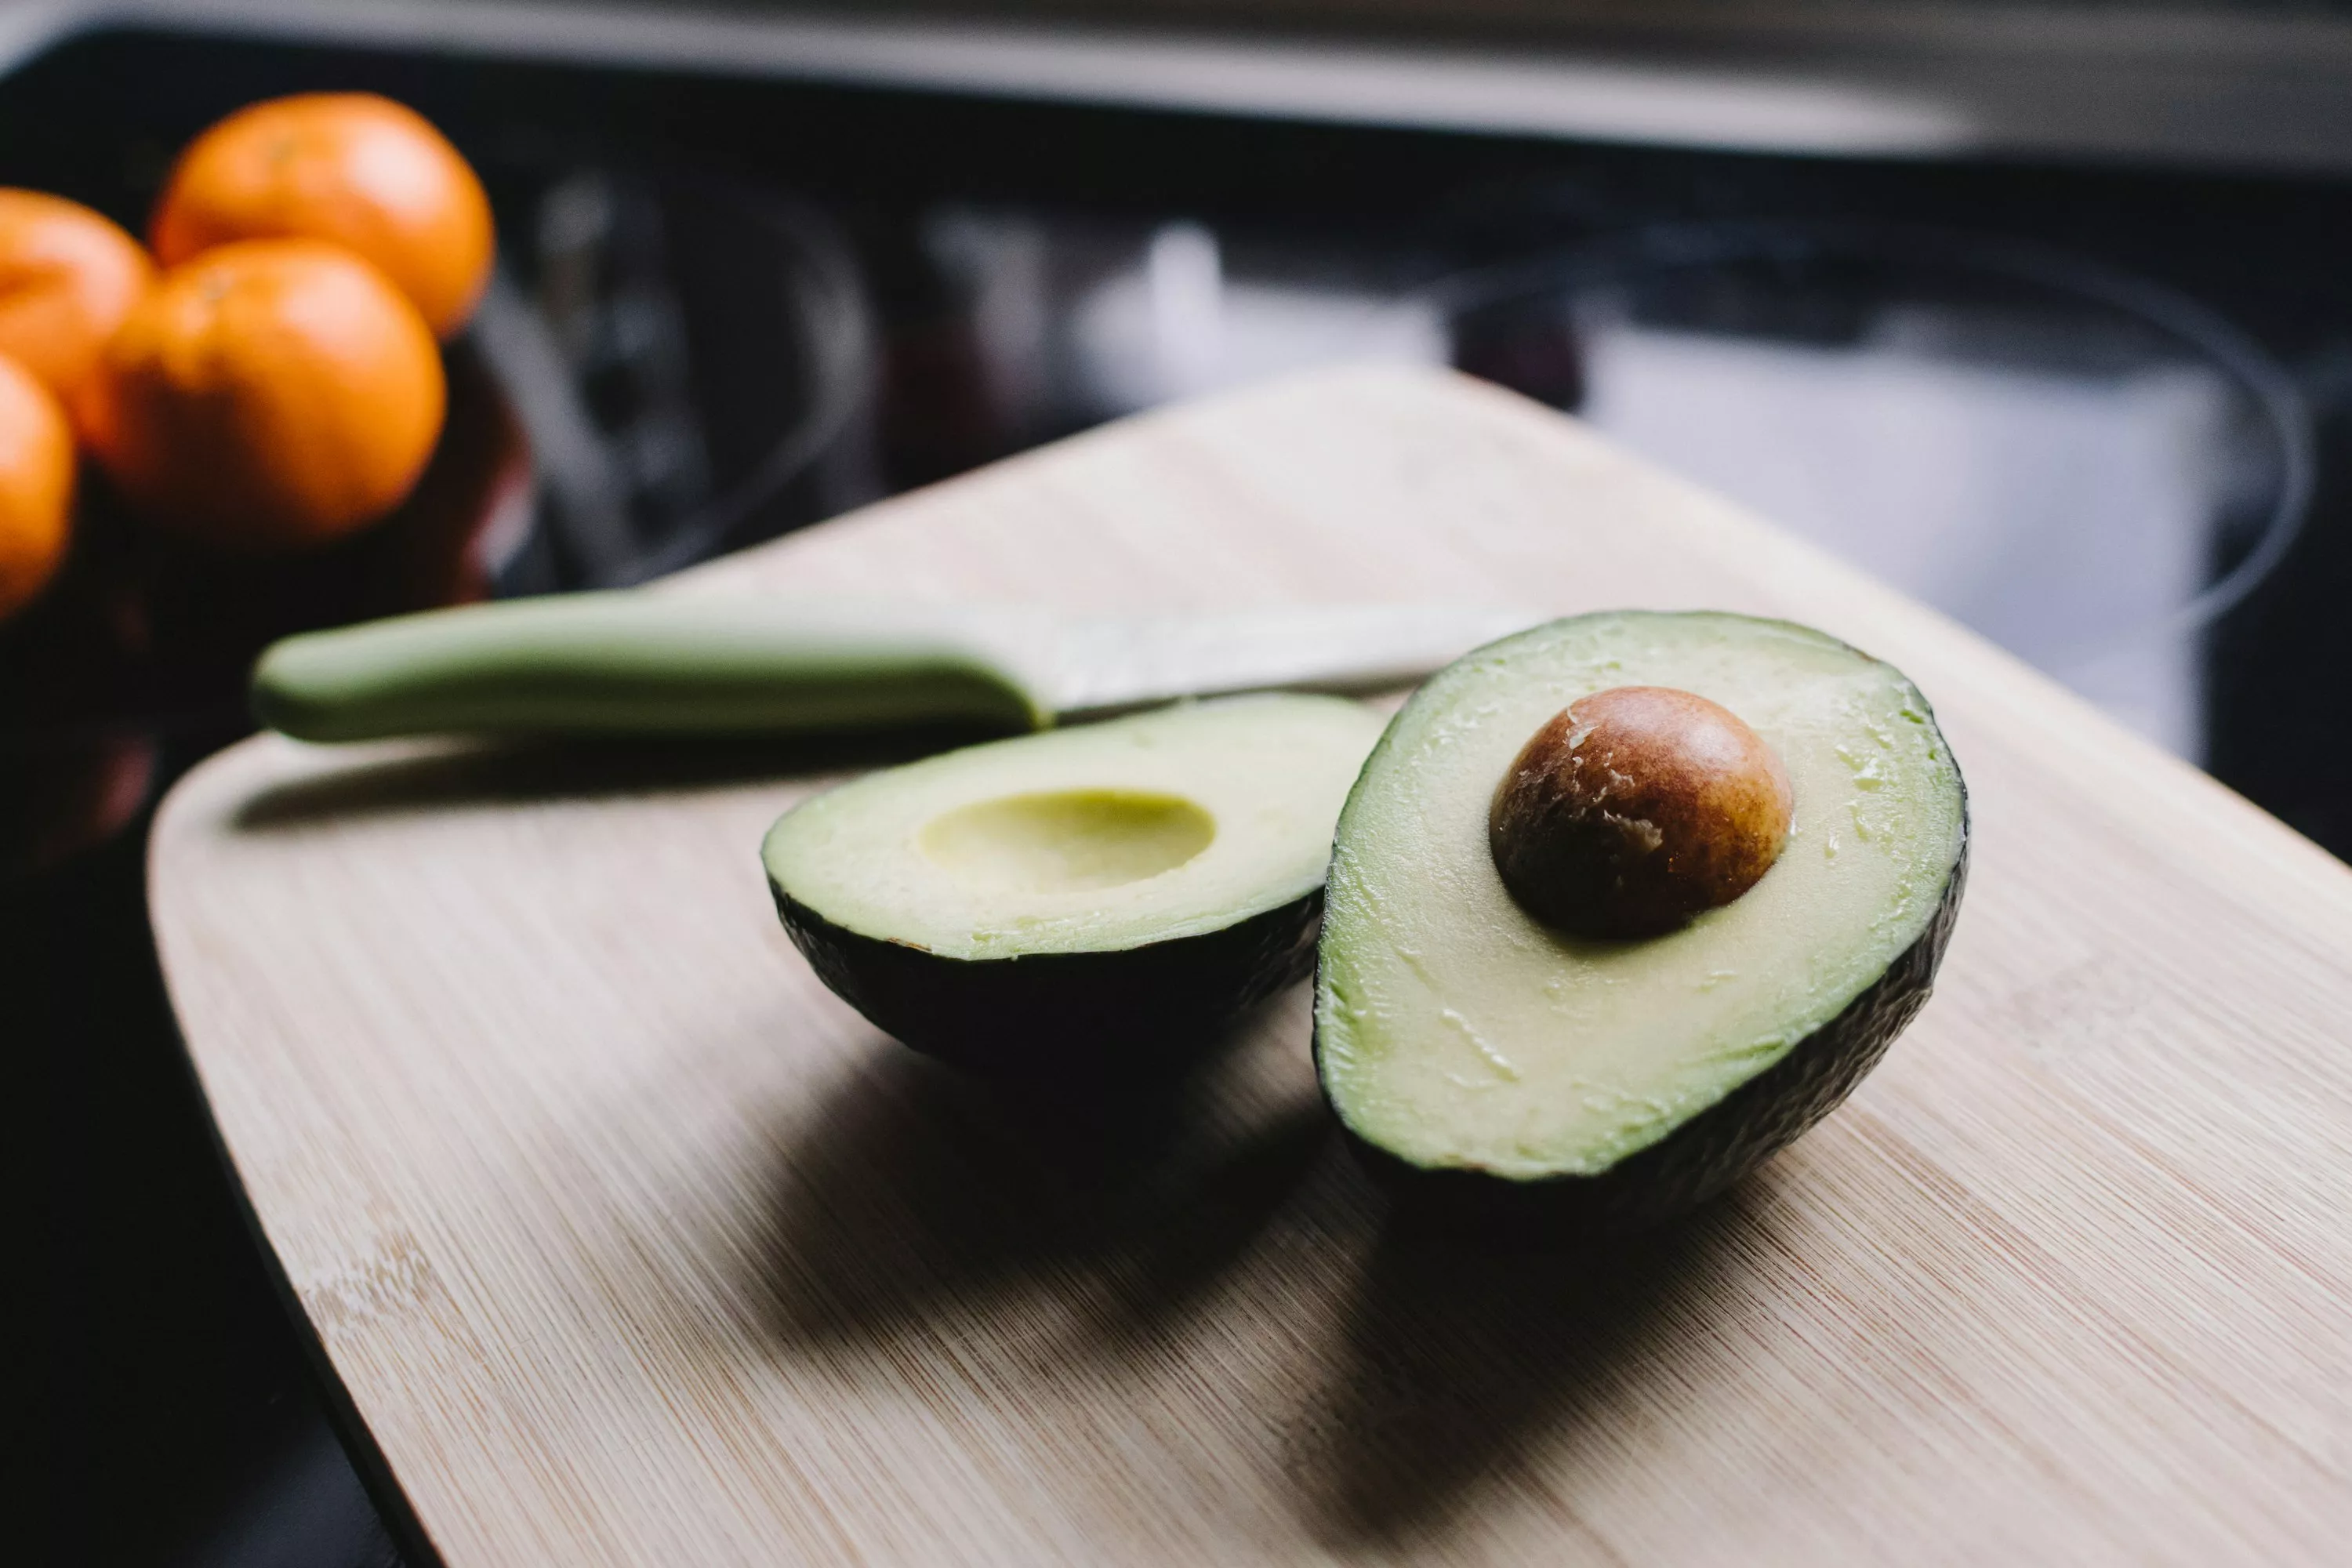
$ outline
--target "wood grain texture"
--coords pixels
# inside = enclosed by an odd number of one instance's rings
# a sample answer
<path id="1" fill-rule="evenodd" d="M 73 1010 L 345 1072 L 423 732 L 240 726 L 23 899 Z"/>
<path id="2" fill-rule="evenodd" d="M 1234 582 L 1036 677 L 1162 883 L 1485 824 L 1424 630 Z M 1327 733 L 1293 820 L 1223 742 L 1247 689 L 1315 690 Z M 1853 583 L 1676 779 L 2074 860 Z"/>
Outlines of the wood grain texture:
<path id="1" fill-rule="evenodd" d="M 667 592 L 837 586 L 1087 606 L 1457 596 L 1556 608 L 1724 606 L 1808 620 L 1899 663 L 1935 700 L 1971 784 L 1978 826 L 1972 889 L 1935 1002 L 1844 1110 L 1692 1225 L 1602 1253 L 1494 1258 L 1400 1232 L 1339 1150 L 1313 1093 L 1303 994 L 1276 1005 L 1163 1126 L 1005 1106 L 880 1037 L 817 985 L 769 909 L 756 846 L 781 808 L 876 753 L 747 748 L 512 752 L 422 743 L 322 751 L 265 737 L 215 757 L 173 794 L 154 834 L 151 896 L 172 994 L 226 1142 L 305 1310 L 449 1563 L 1862 1563 L 2340 1562 L 2352 1531 L 2352 871 L 1968 634 L 1530 404 L 1444 375 L 1362 371 L 1296 382 L 1127 423 L 678 578 Z"/>

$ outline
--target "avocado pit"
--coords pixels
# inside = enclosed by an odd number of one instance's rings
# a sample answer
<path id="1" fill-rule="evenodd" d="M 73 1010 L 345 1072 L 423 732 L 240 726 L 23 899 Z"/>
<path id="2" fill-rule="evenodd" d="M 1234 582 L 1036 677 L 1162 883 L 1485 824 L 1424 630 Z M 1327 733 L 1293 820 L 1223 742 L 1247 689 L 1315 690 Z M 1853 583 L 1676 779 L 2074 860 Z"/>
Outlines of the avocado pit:
<path id="1" fill-rule="evenodd" d="M 1787 840 L 1793 815 L 1793 792 L 1781 760 L 1747 723 L 1723 706 L 1687 690 L 1658 686 L 1623 686 L 1586 696 L 1556 714 L 1535 732 L 1507 770 L 1492 799 L 1488 820 L 1490 854 L 1507 891 L 1533 918 L 1570 935 L 1623 940 L 1662 934 L 1743 895 L 1770 868 Z"/>

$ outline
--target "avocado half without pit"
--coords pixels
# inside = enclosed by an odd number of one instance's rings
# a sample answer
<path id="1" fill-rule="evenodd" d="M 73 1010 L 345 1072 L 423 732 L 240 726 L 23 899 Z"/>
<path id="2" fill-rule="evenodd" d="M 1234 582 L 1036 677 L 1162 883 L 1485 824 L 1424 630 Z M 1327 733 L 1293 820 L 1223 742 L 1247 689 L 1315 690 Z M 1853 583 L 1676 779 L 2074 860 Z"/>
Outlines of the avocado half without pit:
<path id="1" fill-rule="evenodd" d="M 1366 765 L 1341 815 L 1328 889 L 1316 999 L 1316 1057 L 1325 1095 L 1365 1162 L 1405 1195 L 1454 1201 L 1538 1232 L 1633 1230 L 1692 1209 L 1796 1138 L 1843 1099 L 1924 1004 L 1953 925 L 1965 880 L 1969 818 L 1963 780 L 1925 699 L 1899 671 L 1824 635 L 1791 624 L 1726 615 L 1618 612 L 1559 621 L 1483 648 L 1432 678 L 1398 716 Z"/>
<path id="2" fill-rule="evenodd" d="M 1376 711 L 1337 698 L 1276 695 L 1181 705 L 1106 723 L 982 744 L 869 775 L 803 803 L 774 824 L 762 848 L 767 875 L 785 928 L 824 982 L 876 1026 L 909 1046 L 978 1071 L 1098 1089 L 1163 1078 L 1217 1039 L 1251 1006 L 1305 976 L 1311 967 L 1329 847 L 1340 805 L 1384 723 Z"/>

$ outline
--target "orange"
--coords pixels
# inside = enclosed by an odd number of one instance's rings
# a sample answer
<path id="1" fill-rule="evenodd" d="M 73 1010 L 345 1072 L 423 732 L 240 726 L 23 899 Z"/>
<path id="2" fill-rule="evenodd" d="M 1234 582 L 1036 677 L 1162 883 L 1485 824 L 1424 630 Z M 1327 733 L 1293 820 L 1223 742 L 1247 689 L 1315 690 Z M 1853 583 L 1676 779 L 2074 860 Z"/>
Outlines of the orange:
<path id="1" fill-rule="evenodd" d="M 0 356 L 0 619 L 5 619 L 33 600 L 54 574 L 68 542 L 75 467 L 73 440 L 65 414 L 53 395 L 31 372 L 13 360 Z"/>
<path id="2" fill-rule="evenodd" d="M 463 327 L 488 279 L 493 251 L 492 220 L 487 196 L 472 168 L 431 123 L 403 105 L 373 94 L 302 94 L 250 105 L 215 124 L 184 150 L 151 218 L 150 239 L 158 258 L 168 268 L 221 244 L 253 238 L 308 237 L 337 241 L 373 263 L 413 300 L 436 335 L 446 339 Z"/>
<path id="3" fill-rule="evenodd" d="M 0 350 L 44 382 L 76 418 L 105 342 L 152 281 L 153 268 L 145 253 L 129 235 L 97 212 L 62 197 L 28 190 L 0 188 Z"/>
<path id="4" fill-rule="evenodd" d="M 316 240 L 261 240 L 221 247 L 166 273 L 108 344 L 92 447 L 122 493 L 142 511 L 202 541 L 235 549 L 276 550 L 320 542 L 357 530 L 395 506 L 415 483 L 436 441 L 446 403 L 444 373 L 432 335 L 413 306 L 375 269 L 341 247 Z"/>

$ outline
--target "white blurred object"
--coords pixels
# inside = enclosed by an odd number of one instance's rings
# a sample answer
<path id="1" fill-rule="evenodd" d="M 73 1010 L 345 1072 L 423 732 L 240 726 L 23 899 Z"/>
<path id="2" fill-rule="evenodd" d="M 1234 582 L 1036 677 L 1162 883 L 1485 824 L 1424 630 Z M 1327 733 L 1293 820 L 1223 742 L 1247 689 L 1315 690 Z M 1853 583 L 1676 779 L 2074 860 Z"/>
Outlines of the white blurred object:
<path id="1" fill-rule="evenodd" d="M 2197 650 L 2192 637 L 2141 630 L 2164 624 L 2204 585 L 2219 507 L 2229 386 L 2216 372 L 2180 362 L 2105 374 L 1992 363 L 1918 351 L 1920 336 L 1965 343 L 1966 334 L 1880 332 L 1856 348 L 1832 348 L 1654 329 L 1606 320 L 1583 323 L 1590 397 L 1580 413 L 1626 446 L 1729 496 L 1960 620 L 2071 685 L 2142 733 L 2184 757 L 2200 756 L 2202 740 Z"/>
<path id="2" fill-rule="evenodd" d="M 1109 416 L 1318 365 L 1361 361 L 1444 363 L 1450 355 L 1450 337 L 1435 306 L 1324 288 L 1292 287 L 1227 278 L 1217 237 L 1202 225 L 1181 221 L 1162 226 L 1148 240 L 1138 266 L 1110 274 L 1076 303 L 1070 330 L 1071 370 L 1078 395 L 1095 416 Z"/>

